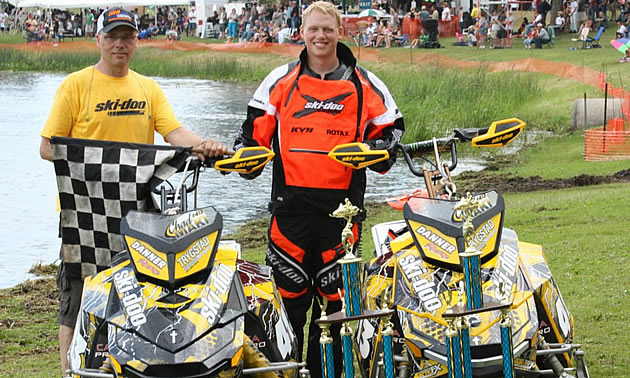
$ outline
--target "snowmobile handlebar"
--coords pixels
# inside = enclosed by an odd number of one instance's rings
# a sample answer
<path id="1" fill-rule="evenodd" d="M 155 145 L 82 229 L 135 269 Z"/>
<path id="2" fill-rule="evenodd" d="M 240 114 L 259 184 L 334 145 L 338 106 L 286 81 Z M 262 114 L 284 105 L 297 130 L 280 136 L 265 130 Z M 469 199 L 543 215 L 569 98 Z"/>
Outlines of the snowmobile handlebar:
<path id="1" fill-rule="evenodd" d="M 402 153 L 407 164 L 412 174 L 419 177 L 423 177 L 423 172 L 417 168 L 413 161 L 413 157 L 422 155 L 433 151 L 442 152 L 450 150 L 451 156 L 451 162 L 448 170 L 453 171 L 457 164 L 457 158 L 456 139 L 452 137 L 448 137 L 446 138 L 434 139 L 411 143 L 409 144 L 398 144 L 397 147 Z M 436 162 L 436 168 L 439 162 Z"/>
<path id="2" fill-rule="evenodd" d="M 433 138 L 429 140 L 421 141 L 408 144 L 398 144 L 397 148 L 402 151 L 405 160 L 411 172 L 416 176 L 423 177 L 423 172 L 417 168 L 413 162 L 412 157 L 419 156 L 430 152 L 434 152 L 436 161 L 432 163 L 436 169 L 441 169 L 441 165 L 439 159 L 439 153 L 450 151 L 451 157 L 451 161 L 447 168 L 451 172 L 457 167 L 457 143 L 466 142 L 471 142 L 473 147 L 504 147 L 517 137 L 527 124 L 517 118 L 513 118 L 493 122 L 488 128 L 465 128 L 455 129 L 450 137 L 438 138 Z"/>
<path id="3" fill-rule="evenodd" d="M 200 171 L 202 166 L 212 168 L 226 174 L 232 172 L 247 173 L 251 173 L 265 166 L 275 155 L 272 151 L 265 147 L 259 146 L 242 148 L 235 152 L 229 152 L 226 155 L 214 157 L 207 157 L 203 162 L 197 158 L 192 158 L 183 166 L 179 168 L 177 172 L 192 176 L 192 183 L 185 187 L 186 193 L 190 193 L 196 190 Z M 164 190 L 159 186 L 152 191 L 156 194 L 160 194 Z"/>

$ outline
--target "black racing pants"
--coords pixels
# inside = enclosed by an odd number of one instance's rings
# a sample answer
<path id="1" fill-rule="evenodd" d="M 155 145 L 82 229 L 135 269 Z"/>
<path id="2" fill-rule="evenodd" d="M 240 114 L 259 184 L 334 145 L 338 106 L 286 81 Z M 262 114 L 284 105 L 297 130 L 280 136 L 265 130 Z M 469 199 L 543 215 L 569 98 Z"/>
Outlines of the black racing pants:
<path id="1" fill-rule="evenodd" d="M 310 214 L 308 215 L 272 215 L 269 227 L 269 242 L 266 259 L 267 264 L 273 268 L 273 274 L 293 329 L 298 339 L 298 355 L 301 359 L 304 340 L 304 329 L 308 309 L 312 306 L 311 320 L 308 333 L 307 363 L 312 377 L 318 378 L 322 375 L 321 368 L 319 342 L 321 331 L 314 321 L 321 316 L 320 308 L 315 298 L 321 300 L 325 296 L 328 300 L 327 315 L 342 310 L 338 290 L 343 288 L 340 266 L 335 262 L 345 254 L 341 242 L 341 233 L 345 225 L 345 220 L 331 217 L 327 214 Z M 335 374 L 340 377 L 343 365 L 340 335 L 340 324 L 330 328 L 334 343 Z M 356 240 L 355 249 L 358 245 L 359 223 L 355 223 L 352 230 Z"/>

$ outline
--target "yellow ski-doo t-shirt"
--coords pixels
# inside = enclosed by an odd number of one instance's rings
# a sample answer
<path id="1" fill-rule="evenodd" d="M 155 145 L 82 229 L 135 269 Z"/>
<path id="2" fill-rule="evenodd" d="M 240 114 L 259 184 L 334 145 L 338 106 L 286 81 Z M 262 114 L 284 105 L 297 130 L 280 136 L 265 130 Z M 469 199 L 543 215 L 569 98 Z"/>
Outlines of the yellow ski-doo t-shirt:
<path id="1" fill-rule="evenodd" d="M 92 66 L 71 74 L 66 78 L 57 91 L 51 112 L 41 133 L 42 137 L 50 138 L 56 136 L 113 141 L 154 144 L 154 130 L 164 136 L 181 126 L 164 94 L 155 81 L 130 70 L 127 76 L 121 78 L 105 75 Z"/>

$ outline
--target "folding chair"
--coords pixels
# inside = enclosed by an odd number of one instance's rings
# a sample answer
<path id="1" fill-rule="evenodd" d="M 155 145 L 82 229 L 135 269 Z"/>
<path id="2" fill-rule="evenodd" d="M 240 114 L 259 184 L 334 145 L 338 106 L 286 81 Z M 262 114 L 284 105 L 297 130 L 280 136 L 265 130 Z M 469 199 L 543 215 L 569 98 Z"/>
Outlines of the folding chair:
<path id="1" fill-rule="evenodd" d="M 579 37 L 577 38 L 573 38 L 572 41 L 577 42 L 578 42 L 582 45 L 581 48 L 585 49 L 586 47 L 586 41 L 589 37 L 588 36 L 589 31 L 590 33 L 590 28 L 586 27 L 583 27 L 580 31 Z"/>
<path id="2" fill-rule="evenodd" d="M 546 47 L 551 48 L 555 46 L 555 31 L 553 27 L 549 26 L 546 29 L 549 36 L 549 40 L 545 42 L 543 42 L 543 48 Z"/>
<path id="3" fill-rule="evenodd" d="M 599 30 L 594 38 L 587 37 L 584 42 L 584 46 L 586 49 L 595 48 L 601 48 L 601 45 L 598 43 L 603 33 L 605 28 L 604 26 L 600 26 Z"/>

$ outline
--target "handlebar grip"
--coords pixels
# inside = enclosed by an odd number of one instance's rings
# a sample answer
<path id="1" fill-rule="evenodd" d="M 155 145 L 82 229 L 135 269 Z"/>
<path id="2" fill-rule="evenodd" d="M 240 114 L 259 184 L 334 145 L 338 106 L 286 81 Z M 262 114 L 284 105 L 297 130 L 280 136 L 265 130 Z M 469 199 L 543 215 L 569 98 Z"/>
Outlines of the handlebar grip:
<path id="1" fill-rule="evenodd" d="M 428 140 L 426 141 L 422 141 L 409 144 L 405 145 L 403 145 L 403 149 L 404 149 L 410 153 L 424 153 L 433 151 L 433 142 L 432 140 Z"/>
<path id="2" fill-rule="evenodd" d="M 418 154 L 422 154 L 434 151 L 434 144 L 433 140 L 427 140 L 412 143 L 411 144 L 401 145 L 402 149 L 406 152 L 412 154 L 416 153 Z M 444 138 L 440 138 L 436 139 L 437 146 L 439 151 L 447 150 L 452 143 L 453 139 L 449 137 Z"/>

